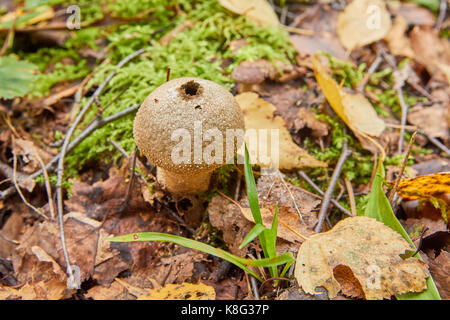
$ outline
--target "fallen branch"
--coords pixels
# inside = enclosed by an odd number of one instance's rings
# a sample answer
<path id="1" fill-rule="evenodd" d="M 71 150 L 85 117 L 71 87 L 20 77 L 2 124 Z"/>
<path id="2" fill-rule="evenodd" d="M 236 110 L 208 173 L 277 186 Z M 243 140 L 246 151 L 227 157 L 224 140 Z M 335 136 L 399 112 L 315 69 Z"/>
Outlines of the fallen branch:
<path id="1" fill-rule="evenodd" d="M 351 150 L 349 150 L 346 142 L 342 149 L 342 151 L 334 171 L 332 175 L 331 180 L 329 186 L 326 191 L 323 198 L 319 214 L 318 221 L 315 231 L 317 234 L 321 231 L 323 223 L 325 220 L 332 195 L 337 182 L 346 159 L 351 154 Z"/>

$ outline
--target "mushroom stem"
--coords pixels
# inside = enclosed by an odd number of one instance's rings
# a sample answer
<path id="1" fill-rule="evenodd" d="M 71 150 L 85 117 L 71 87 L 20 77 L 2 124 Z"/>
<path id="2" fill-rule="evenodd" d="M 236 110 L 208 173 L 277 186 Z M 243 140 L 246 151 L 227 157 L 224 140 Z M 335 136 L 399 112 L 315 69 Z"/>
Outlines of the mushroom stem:
<path id="1" fill-rule="evenodd" d="M 171 172 L 160 167 L 157 167 L 157 176 L 158 182 L 162 184 L 170 193 L 175 194 L 194 194 L 200 192 L 207 191 L 209 186 L 212 173 L 212 171 L 207 171 L 199 172 L 191 174 L 187 173 L 178 174 L 178 173 Z"/>

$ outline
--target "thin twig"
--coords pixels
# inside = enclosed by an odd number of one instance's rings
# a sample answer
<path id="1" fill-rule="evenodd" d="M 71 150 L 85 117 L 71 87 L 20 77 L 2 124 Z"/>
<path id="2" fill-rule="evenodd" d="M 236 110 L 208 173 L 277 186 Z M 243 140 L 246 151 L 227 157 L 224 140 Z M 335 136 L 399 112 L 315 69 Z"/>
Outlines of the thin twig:
<path id="1" fill-rule="evenodd" d="M 334 171 L 333 172 L 329 186 L 326 191 L 323 198 L 319 214 L 318 221 L 315 231 L 317 234 L 321 231 L 323 223 L 325 220 L 332 195 L 336 184 L 340 175 L 340 173 L 347 157 L 350 156 L 351 152 L 348 148 L 346 143 L 344 143 L 341 154 L 339 158 Z"/>
<path id="2" fill-rule="evenodd" d="M 139 105 L 135 105 L 110 116 L 105 118 L 96 118 L 88 127 L 84 129 L 82 133 L 75 138 L 69 145 L 66 152 L 67 153 L 71 152 L 75 148 L 87 137 L 93 132 L 98 129 L 109 123 L 134 112 L 139 108 Z M 4 190 L 0 194 L 0 200 L 4 200 L 9 197 L 13 195 L 16 191 L 14 186 Z M 49 172 L 54 172 L 55 166 L 59 159 L 60 153 L 54 157 L 45 167 Z M 41 175 L 43 172 L 41 169 L 29 175 L 29 178 L 34 179 Z M 23 179 L 19 177 L 20 180 Z"/>
<path id="3" fill-rule="evenodd" d="M 418 133 L 424 136 L 432 143 L 442 151 L 448 155 L 450 155 L 450 149 L 448 148 L 436 138 L 432 137 L 422 130 L 418 130 Z"/>
<path id="4" fill-rule="evenodd" d="M 28 207 L 46 220 L 48 220 L 48 219 L 40 210 L 29 203 L 23 194 L 21 190 L 17 181 L 17 174 L 16 176 L 17 168 L 17 157 L 15 147 L 15 143 L 13 139 L 13 146 L 12 150 L 13 156 L 13 183 L 18 193 L 22 200 L 25 204 Z"/>
<path id="5" fill-rule="evenodd" d="M 299 170 L 297 173 L 312 187 L 322 196 L 324 196 L 324 192 L 314 183 L 304 171 Z M 347 215 L 349 216 L 353 216 L 353 214 L 341 205 L 334 199 L 330 199 L 331 203 L 342 212 Z"/>
<path id="6" fill-rule="evenodd" d="M 284 186 L 288 191 L 293 201 L 294 205 L 295 208 L 299 217 L 303 224 L 305 224 L 305 222 L 302 216 L 301 212 L 298 207 L 295 199 L 291 191 L 282 177 L 280 172 L 278 172 L 278 175 L 282 182 Z"/>
<path id="7" fill-rule="evenodd" d="M 284 277 L 272 277 L 267 279 L 263 282 L 262 283 L 260 286 L 258 294 L 259 292 L 260 296 L 262 293 L 262 289 L 263 291 L 264 287 L 268 282 L 278 280 L 291 281 L 292 279 Z"/>
<path id="8" fill-rule="evenodd" d="M 400 88 L 397 88 L 397 93 L 398 95 L 401 108 L 401 122 L 400 135 L 398 145 L 398 154 L 402 154 L 402 148 L 404 137 L 405 127 L 407 119 L 407 115 L 409 106 L 406 104 L 404 100 L 402 87 L 398 87 Z"/>
<path id="9" fill-rule="evenodd" d="M 357 214 L 356 205 L 354 193 L 352 185 L 349 179 L 345 175 L 344 180 L 346 187 L 349 200 L 352 213 L 355 217 Z"/>
<path id="10" fill-rule="evenodd" d="M 4 239 L 3 240 L 15 245 L 19 245 L 20 243 L 18 241 L 9 239 L 9 238 L 5 236 L 0 232 L 0 239 Z"/>
<path id="11" fill-rule="evenodd" d="M 68 286 L 70 288 L 79 288 L 79 284 L 76 283 L 65 243 L 64 229 L 63 224 L 63 199 L 62 184 L 64 173 L 64 160 L 69 144 L 72 135 L 77 127 L 92 104 L 98 97 L 109 82 L 114 76 L 120 68 L 128 62 L 146 51 L 141 49 L 129 55 L 118 63 L 114 71 L 109 74 L 101 85 L 96 90 L 82 109 L 69 129 L 64 140 L 58 161 L 57 172 L 57 181 L 56 190 L 57 208 L 61 242 L 61 243 L 69 279 Z"/>
<path id="12" fill-rule="evenodd" d="M 446 16 L 447 8 L 447 0 L 441 0 L 440 3 L 439 11 L 439 15 L 435 26 L 435 29 L 439 31 L 441 28 Z"/>
<path id="13" fill-rule="evenodd" d="M 404 170 L 405 170 L 413 144 L 414 143 L 417 132 L 417 131 L 413 133 L 409 142 L 408 148 L 402 163 L 402 166 L 395 182 L 394 186 L 391 190 L 388 197 L 390 203 L 393 204 L 394 196 L 397 190 L 398 186 L 399 183 L 402 178 Z"/>

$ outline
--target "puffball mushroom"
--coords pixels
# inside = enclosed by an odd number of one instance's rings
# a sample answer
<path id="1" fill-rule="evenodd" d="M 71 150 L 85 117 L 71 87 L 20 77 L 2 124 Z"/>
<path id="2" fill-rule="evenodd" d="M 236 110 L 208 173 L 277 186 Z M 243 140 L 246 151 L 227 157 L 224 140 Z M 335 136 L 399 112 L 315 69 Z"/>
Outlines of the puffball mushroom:
<path id="1" fill-rule="evenodd" d="M 156 88 L 145 100 L 138 111 L 134 123 L 134 139 L 139 149 L 157 168 L 157 179 L 170 192 L 174 194 L 194 194 L 198 192 L 207 190 L 213 170 L 224 164 L 232 157 L 239 146 L 238 144 L 231 155 L 226 152 L 226 138 L 227 129 L 244 129 L 244 121 L 242 111 L 231 93 L 220 85 L 208 80 L 190 77 L 185 77 L 169 81 Z M 214 142 L 211 135 L 208 139 L 205 134 L 209 130 L 216 133 L 215 138 L 221 135 L 222 139 L 218 144 L 223 150 L 220 161 L 205 161 L 203 152 Z M 215 150 L 213 156 L 221 155 Z M 178 150 L 182 160 L 178 157 Z"/>

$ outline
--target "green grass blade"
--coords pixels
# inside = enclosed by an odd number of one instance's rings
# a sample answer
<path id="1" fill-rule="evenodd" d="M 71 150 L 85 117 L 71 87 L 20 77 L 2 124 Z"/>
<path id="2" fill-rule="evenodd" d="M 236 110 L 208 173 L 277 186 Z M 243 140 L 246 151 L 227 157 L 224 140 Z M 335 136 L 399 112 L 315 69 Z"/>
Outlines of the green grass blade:
<path id="1" fill-rule="evenodd" d="M 382 188 L 385 175 L 383 164 L 380 160 L 377 168 L 377 172 L 372 184 L 372 188 L 369 197 L 368 203 L 364 215 L 368 217 L 374 218 L 388 226 L 402 235 L 405 240 L 415 248 L 414 244 L 405 230 L 396 217 L 388 200 Z M 440 295 L 431 276 L 427 280 L 427 288 L 425 291 L 418 293 L 409 293 L 395 296 L 400 300 L 440 300 Z M 416 255 L 421 259 L 420 255 Z"/>
<path id="2" fill-rule="evenodd" d="M 246 245 L 252 241 L 257 237 L 259 236 L 261 232 L 262 232 L 267 229 L 261 224 L 255 224 L 255 225 L 246 236 L 239 247 L 240 250 L 244 248 L 245 246 Z"/>
<path id="3" fill-rule="evenodd" d="M 221 249 L 215 248 L 207 244 L 187 238 L 169 234 L 152 232 L 145 232 L 141 233 L 134 233 L 105 239 L 112 242 L 126 242 L 149 241 L 154 241 L 171 242 L 186 247 L 197 250 L 219 257 L 236 265 L 250 274 L 260 281 L 263 281 L 259 276 L 246 266 L 261 267 L 268 267 L 288 263 L 292 263 L 294 259 L 291 253 L 284 254 L 276 257 L 254 260 L 241 258 L 225 251 Z"/>

